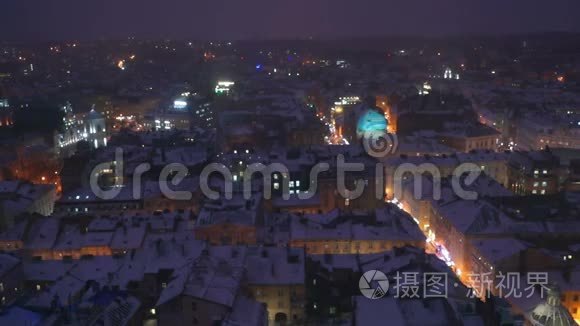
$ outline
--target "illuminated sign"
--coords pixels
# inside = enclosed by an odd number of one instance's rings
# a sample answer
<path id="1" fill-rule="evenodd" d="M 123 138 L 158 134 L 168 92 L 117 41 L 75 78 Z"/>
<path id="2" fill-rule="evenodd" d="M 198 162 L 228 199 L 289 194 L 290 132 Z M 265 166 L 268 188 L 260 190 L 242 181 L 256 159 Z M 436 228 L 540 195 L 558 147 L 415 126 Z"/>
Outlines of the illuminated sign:
<path id="1" fill-rule="evenodd" d="M 226 93 L 226 95 L 230 91 L 232 86 L 236 84 L 235 83 L 230 81 L 219 81 L 217 84 L 216 88 L 215 86 L 215 93 L 218 94 Z"/>
<path id="2" fill-rule="evenodd" d="M 184 109 L 186 108 L 188 104 L 187 101 L 186 101 L 182 99 L 177 99 L 179 100 L 175 100 L 173 104 L 174 109 Z"/>

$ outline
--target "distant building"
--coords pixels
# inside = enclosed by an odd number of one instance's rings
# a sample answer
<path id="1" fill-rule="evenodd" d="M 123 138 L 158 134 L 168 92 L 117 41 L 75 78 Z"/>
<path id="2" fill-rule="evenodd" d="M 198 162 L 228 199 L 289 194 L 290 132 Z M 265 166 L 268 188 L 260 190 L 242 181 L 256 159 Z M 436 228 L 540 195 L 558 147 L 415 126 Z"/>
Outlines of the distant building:
<path id="1" fill-rule="evenodd" d="M 84 134 L 86 134 L 86 139 L 94 148 L 105 147 L 107 146 L 107 134 L 105 118 L 101 113 L 92 108 L 85 118 L 85 129 Z"/>
<path id="2" fill-rule="evenodd" d="M 513 192 L 519 195 L 546 195 L 553 194 L 559 191 L 560 165 L 559 158 L 546 149 L 542 151 L 526 152 L 515 152 L 510 155 L 508 166 L 509 168 L 509 182 L 507 185 Z"/>
<path id="3" fill-rule="evenodd" d="M 11 127 L 14 123 L 13 113 L 13 109 L 11 108 L 7 99 L 2 97 L 0 92 L 0 128 L 2 128 Z"/>
<path id="4" fill-rule="evenodd" d="M 29 213 L 37 213 L 46 216 L 51 215 L 53 211 L 56 198 L 56 193 L 54 185 L 35 185 L 30 183 L 19 181 L 4 181 L 0 183 L 0 229 L 6 229 L 11 227 L 17 222 L 17 218 L 20 214 Z"/>

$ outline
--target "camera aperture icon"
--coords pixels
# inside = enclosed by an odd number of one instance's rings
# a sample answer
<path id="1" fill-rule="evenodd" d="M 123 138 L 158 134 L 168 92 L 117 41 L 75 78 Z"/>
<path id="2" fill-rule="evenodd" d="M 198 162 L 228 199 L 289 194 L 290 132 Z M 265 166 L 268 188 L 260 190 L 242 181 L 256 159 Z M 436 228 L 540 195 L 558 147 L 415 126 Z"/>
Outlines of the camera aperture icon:
<path id="1" fill-rule="evenodd" d="M 389 282 L 387 276 L 383 272 L 376 270 L 369 270 L 362 275 L 359 281 L 359 288 L 363 296 L 370 299 L 379 299 L 386 295 L 388 291 L 389 287 Z"/>

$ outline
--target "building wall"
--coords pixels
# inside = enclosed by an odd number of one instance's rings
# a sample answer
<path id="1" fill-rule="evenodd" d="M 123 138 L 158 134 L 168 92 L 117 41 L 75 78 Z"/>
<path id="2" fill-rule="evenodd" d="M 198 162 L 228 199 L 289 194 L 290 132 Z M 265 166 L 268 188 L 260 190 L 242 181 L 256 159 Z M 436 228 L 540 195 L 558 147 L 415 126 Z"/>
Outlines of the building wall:
<path id="1" fill-rule="evenodd" d="M 294 239 L 290 241 L 290 247 L 295 248 L 304 248 L 307 254 L 371 254 L 389 251 L 396 247 L 412 246 L 420 248 L 425 248 L 425 241 L 409 240 L 375 239 L 371 240 L 349 239 L 327 239 L 323 240 L 313 239 Z"/>
<path id="2" fill-rule="evenodd" d="M 208 325 L 213 325 L 214 320 L 220 320 L 225 317 L 229 310 L 226 306 L 182 295 L 156 308 L 156 312 L 158 316 L 158 325 L 199 325 L 203 326 Z"/>
<path id="3" fill-rule="evenodd" d="M 257 243 L 257 234 L 255 226 L 245 225 L 241 225 L 226 223 L 223 224 L 218 224 L 203 226 L 197 226 L 194 230 L 195 237 L 196 239 L 208 241 L 211 245 L 252 245 Z"/>
<path id="4" fill-rule="evenodd" d="M 8 252 L 20 250 L 24 248 L 24 242 L 21 240 L 0 240 L 0 251 L 4 251 Z"/>
<path id="5" fill-rule="evenodd" d="M 475 159 L 466 161 L 479 165 L 482 170 L 485 174 L 506 187 L 510 184 L 510 173 L 507 162 L 503 160 L 487 160 L 483 161 L 479 159 Z M 389 200 L 394 198 L 395 182 L 394 176 L 400 165 L 398 164 L 384 164 L 385 196 Z M 453 175 L 460 162 L 456 161 L 454 163 L 445 165 L 436 165 L 442 179 Z M 403 180 L 407 180 L 407 178 L 413 178 L 413 173 L 407 173 L 403 176 Z M 433 163 L 426 159 L 421 163 Z"/>
<path id="6" fill-rule="evenodd" d="M 508 186 L 511 191 L 518 195 L 544 195 L 557 194 L 559 187 L 558 175 L 554 171 L 546 170 L 548 173 L 544 174 L 544 169 L 536 169 L 531 175 L 526 174 L 519 170 L 511 166 L 510 165 L 508 173 Z"/>
<path id="7" fill-rule="evenodd" d="M 24 275 L 22 269 L 22 264 L 18 263 L 15 267 L 6 273 L 1 276 L 0 281 L 0 307 L 4 306 L 5 304 L 9 304 L 13 300 L 20 295 L 23 287 L 23 279 Z"/>
<path id="8" fill-rule="evenodd" d="M 249 285 L 249 289 L 253 297 L 259 302 L 266 304 L 268 313 L 268 319 L 273 326 L 277 314 L 285 314 L 288 322 L 298 322 L 304 319 L 305 315 L 305 303 L 306 292 L 304 284 L 291 285 L 285 284 L 279 285 Z"/>

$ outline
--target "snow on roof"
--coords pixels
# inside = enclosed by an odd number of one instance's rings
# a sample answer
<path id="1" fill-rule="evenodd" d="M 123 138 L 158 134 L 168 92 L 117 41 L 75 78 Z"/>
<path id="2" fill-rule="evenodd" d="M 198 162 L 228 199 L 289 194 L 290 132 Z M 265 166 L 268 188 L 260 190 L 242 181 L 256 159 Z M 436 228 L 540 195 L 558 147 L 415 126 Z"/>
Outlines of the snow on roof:
<path id="1" fill-rule="evenodd" d="M 31 227 L 28 233 L 28 240 L 26 246 L 29 249 L 48 249 L 53 247 L 56 242 L 60 224 L 58 219 L 54 218 L 44 218 L 34 222 Z"/>
<path id="2" fill-rule="evenodd" d="M 118 249 L 136 249 L 140 248 L 143 243 L 146 233 L 146 229 L 145 225 L 131 226 L 123 225 L 115 230 L 112 240 L 110 245 L 113 250 Z"/>
<path id="3" fill-rule="evenodd" d="M 390 206 L 376 210 L 374 215 L 370 214 L 357 215 L 345 215 L 334 210 L 328 214 L 307 214 L 303 216 L 292 216 L 290 219 L 290 233 L 291 239 L 304 239 L 313 240 L 336 239 L 370 240 L 379 239 L 408 240 L 415 240 L 420 241 L 424 239 L 424 236 L 408 215 Z"/>
<path id="4" fill-rule="evenodd" d="M 315 262 L 319 262 L 325 269 L 329 271 L 346 269 L 347 270 L 358 271 L 359 267 L 359 260 L 356 254 L 319 254 L 317 255 L 308 255 L 309 259 Z"/>
<path id="5" fill-rule="evenodd" d="M 70 269 L 74 266 L 72 262 L 59 260 L 28 260 L 23 262 L 23 270 L 24 278 L 28 281 L 53 282 L 60 278 Z"/>
<path id="6" fill-rule="evenodd" d="M 173 147 L 169 149 L 165 150 L 165 158 L 163 160 L 162 149 L 157 149 L 153 158 L 152 163 L 155 166 L 159 166 L 164 165 L 170 163 L 179 163 L 189 167 L 195 166 L 206 162 L 207 158 L 207 153 L 205 148 L 199 148 L 188 146 L 190 147 Z"/>
<path id="7" fill-rule="evenodd" d="M 93 257 L 87 258 L 75 261 L 74 266 L 66 273 L 86 282 L 90 280 L 99 282 L 101 284 L 108 284 L 120 268 L 122 261 L 110 256 L 97 256 Z"/>
<path id="8" fill-rule="evenodd" d="M 25 234 L 28 226 L 30 222 L 27 220 L 23 220 L 18 222 L 12 227 L 0 234 L 0 241 L 11 241 L 24 240 Z"/>
<path id="9" fill-rule="evenodd" d="M 440 143 L 439 143 L 437 139 L 432 139 L 424 137 L 408 136 L 402 136 L 397 138 L 399 142 L 397 149 L 396 148 L 397 153 L 412 154 L 418 154 L 422 155 L 427 154 L 431 155 L 450 154 L 455 152 L 456 150 Z"/>
<path id="10" fill-rule="evenodd" d="M 65 225 L 59 235 L 55 244 L 54 249 L 58 250 L 77 249 L 81 249 L 83 242 L 83 235 L 82 235 L 79 227 L 74 225 Z"/>
<path id="11" fill-rule="evenodd" d="M 82 247 L 100 247 L 109 246 L 113 237 L 114 232 L 89 232 L 83 235 Z"/>
<path id="12" fill-rule="evenodd" d="M 2 277 L 16 267 L 20 262 L 21 261 L 17 258 L 8 254 L 0 254 L 0 278 Z"/>
<path id="13" fill-rule="evenodd" d="M 222 325 L 263 325 L 267 324 L 267 317 L 266 310 L 263 303 L 261 303 L 255 300 L 242 295 L 238 295 L 235 300 L 231 312 L 222 323 Z"/>
<path id="14" fill-rule="evenodd" d="M 248 249 L 248 255 L 246 263 L 248 284 L 260 284 L 303 284 L 305 280 L 305 256 L 303 250 L 271 247 L 254 247 Z"/>
<path id="15" fill-rule="evenodd" d="M 215 201 L 207 201 L 204 205 L 197 218 L 197 225 L 201 226 L 211 224 L 229 223 L 238 224 L 255 225 L 261 202 L 261 194 L 257 193 L 253 194 L 250 199 L 244 199 L 241 193 L 237 193 L 230 199 L 223 198 Z"/>
<path id="16" fill-rule="evenodd" d="M 436 210 L 440 216 L 449 220 L 459 232 L 466 234 L 470 233 L 475 234 L 494 234 L 507 232 L 513 224 L 510 218 L 497 208 L 486 201 L 482 200 L 454 200 L 449 202 L 437 203 Z"/>
<path id="17" fill-rule="evenodd" d="M 287 200 L 282 197 L 276 197 L 272 199 L 272 206 L 277 208 L 292 207 L 298 206 L 301 207 L 306 207 L 308 206 L 313 207 L 317 207 L 321 205 L 321 201 L 320 194 L 316 193 L 308 198 L 301 199 L 298 194 L 291 194 Z"/>
<path id="18" fill-rule="evenodd" d="M 159 306 L 168 302 L 180 295 L 190 296 L 223 305 L 228 307 L 232 307 L 238 291 L 243 274 L 244 268 L 229 260 L 228 257 L 223 257 L 218 254 L 213 254 L 209 252 L 205 252 L 188 264 L 174 271 L 172 275 L 172 279 L 165 289 L 161 293 L 156 305 Z"/>
<path id="19" fill-rule="evenodd" d="M 119 296 L 114 299 L 105 309 L 99 319 L 101 322 L 102 320 L 104 326 L 109 326 L 116 325 L 120 326 L 127 325 L 132 318 L 137 312 L 141 306 L 141 302 L 136 298 L 132 296 L 124 297 Z"/>
<path id="20" fill-rule="evenodd" d="M 16 192 L 21 183 L 21 181 L 17 180 L 7 180 L 5 181 L 1 181 L 0 184 L 0 193 L 12 193 Z"/>
<path id="21" fill-rule="evenodd" d="M 107 231 L 114 231 L 120 221 L 120 219 L 119 218 L 111 217 L 100 217 L 96 218 L 93 218 L 89 223 L 87 227 L 88 231 L 94 232 Z"/>
<path id="22" fill-rule="evenodd" d="M 169 189 L 173 191 L 181 191 L 196 192 L 199 188 L 200 181 L 198 177 L 189 177 L 184 179 L 176 185 L 171 182 L 171 178 L 167 180 L 146 181 L 143 192 L 143 196 L 145 199 L 153 197 L 163 196 L 163 192 L 161 190 L 161 186 L 165 186 Z"/>
<path id="23" fill-rule="evenodd" d="M 432 163 L 441 167 L 458 166 L 463 163 L 478 163 L 502 161 L 507 161 L 510 154 L 503 152 L 497 152 L 486 150 L 475 150 L 468 153 L 453 153 L 449 155 L 444 154 L 436 156 L 431 155 L 409 156 L 405 155 L 395 156 L 386 156 L 380 160 L 387 165 L 396 167 L 404 163 L 412 163 L 418 165 L 425 163 Z"/>
<path id="24" fill-rule="evenodd" d="M 66 275 L 57 280 L 55 283 L 32 298 L 26 303 L 26 306 L 46 309 L 51 307 L 53 300 L 56 300 L 57 304 L 61 306 L 67 306 L 72 304 L 71 298 L 79 294 L 85 285 L 85 281 L 84 281 L 72 276 Z"/>
<path id="25" fill-rule="evenodd" d="M 205 245 L 202 241 L 195 240 L 192 234 L 190 238 L 177 238 L 175 234 L 148 234 L 145 239 L 144 246 L 134 255 L 134 260 L 142 260 L 145 264 L 145 273 L 156 273 L 162 269 L 174 269 L 183 265 L 192 259 L 198 257 Z"/>
<path id="26" fill-rule="evenodd" d="M 499 239 L 495 238 L 496 239 L 475 239 L 471 240 L 472 245 L 476 247 L 479 252 L 491 263 L 495 263 L 499 262 L 504 259 L 509 258 L 529 248 L 526 244 L 513 238 L 503 238 Z"/>
<path id="27" fill-rule="evenodd" d="M 0 315 L 0 325 L 22 325 L 33 326 L 41 324 L 42 316 L 41 314 L 16 306 L 12 306 L 4 311 Z"/>
<path id="28" fill-rule="evenodd" d="M 407 325 L 405 316 L 402 314 L 396 299 L 392 297 L 387 296 L 380 299 L 373 300 L 362 296 L 357 296 L 355 299 L 355 324 L 358 325 L 372 326 L 393 325 Z"/>

